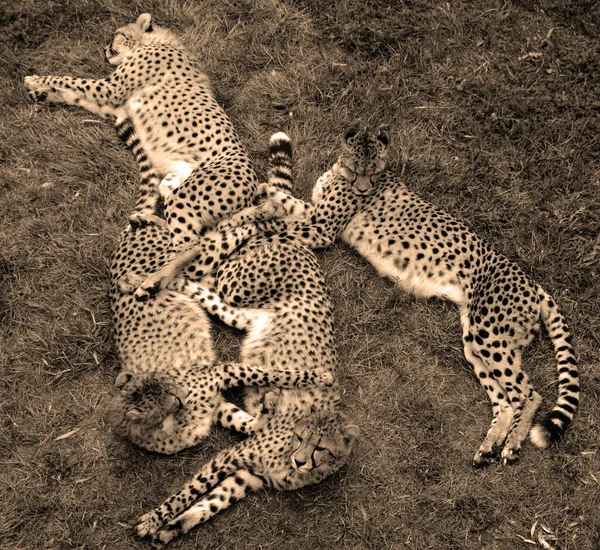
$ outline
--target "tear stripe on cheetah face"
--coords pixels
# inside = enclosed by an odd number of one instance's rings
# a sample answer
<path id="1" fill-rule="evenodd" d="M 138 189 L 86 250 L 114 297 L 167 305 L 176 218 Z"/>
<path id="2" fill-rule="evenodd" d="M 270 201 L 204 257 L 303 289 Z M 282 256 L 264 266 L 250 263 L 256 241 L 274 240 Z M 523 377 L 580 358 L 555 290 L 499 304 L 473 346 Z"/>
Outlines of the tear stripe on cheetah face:
<path id="1" fill-rule="evenodd" d="M 65 76 L 25 76 L 25 85 L 33 99 L 77 105 L 99 115 L 131 119 L 142 148 L 156 170 L 163 178 L 161 188 L 167 192 L 173 214 L 170 227 L 175 248 L 186 245 L 182 235 L 187 232 L 189 222 L 196 233 L 204 226 L 213 225 L 220 219 L 246 205 L 254 194 L 257 182 L 253 168 L 228 117 L 215 100 L 207 77 L 179 40 L 170 32 L 152 24 L 150 14 L 141 14 L 136 22 L 117 29 L 112 45 L 107 50 L 108 60 L 117 67 L 110 76 L 100 79 L 84 79 Z M 144 202 L 142 193 L 133 223 L 143 223 L 142 218 L 155 215 L 154 201 Z M 194 210 L 194 219 L 179 223 L 179 210 Z M 193 180 L 188 187 L 191 193 L 178 194 L 178 186 L 187 179 Z"/>
<path id="2" fill-rule="evenodd" d="M 292 490 L 317 483 L 336 472 L 346 463 L 359 432 L 358 426 L 349 423 L 338 409 L 312 410 L 310 406 L 295 406 L 287 410 L 265 416 L 260 421 L 261 426 L 252 436 L 230 448 L 222 451 L 204 465 L 190 481 L 158 507 L 140 517 L 135 530 L 137 537 L 152 537 L 154 547 L 160 548 L 175 538 L 184 534 L 246 496 L 251 492 L 266 488 L 281 490 Z"/>

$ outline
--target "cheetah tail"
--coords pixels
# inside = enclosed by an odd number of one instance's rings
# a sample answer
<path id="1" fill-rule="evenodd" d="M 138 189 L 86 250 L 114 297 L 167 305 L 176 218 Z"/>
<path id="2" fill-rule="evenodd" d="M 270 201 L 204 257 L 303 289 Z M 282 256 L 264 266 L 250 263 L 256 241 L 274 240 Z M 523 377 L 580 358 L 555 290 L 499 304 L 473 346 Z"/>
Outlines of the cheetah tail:
<path id="1" fill-rule="evenodd" d="M 292 174 L 292 144 L 290 139 L 284 132 L 277 132 L 270 137 L 269 144 L 269 160 L 268 183 L 272 186 L 288 194 L 292 194 L 292 187 L 293 183 Z"/>
<path id="2" fill-rule="evenodd" d="M 115 124 L 115 128 L 117 135 L 125 145 L 132 153 L 137 164 L 140 175 L 140 181 L 138 194 L 134 214 L 143 214 L 160 215 L 162 208 L 162 199 L 158 190 L 161 179 L 156 172 L 137 136 L 133 125 L 131 119 L 127 118 L 118 118 Z"/>
<path id="3" fill-rule="evenodd" d="M 576 358 L 571 341 L 571 336 L 565 320 L 554 300 L 538 285 L 538 295 L 541 299 L 541 318 L 551 338 L 557 360 L 559 396 L 556 404 L 546 418 L 539 424 L 533 426 L 530 436 L 533 443 L 540 447 L 548 447 L 551 442 L 559 441 L 574 418 L 576 410 L 579 404 L 580 392 L 579 377 Z"/>

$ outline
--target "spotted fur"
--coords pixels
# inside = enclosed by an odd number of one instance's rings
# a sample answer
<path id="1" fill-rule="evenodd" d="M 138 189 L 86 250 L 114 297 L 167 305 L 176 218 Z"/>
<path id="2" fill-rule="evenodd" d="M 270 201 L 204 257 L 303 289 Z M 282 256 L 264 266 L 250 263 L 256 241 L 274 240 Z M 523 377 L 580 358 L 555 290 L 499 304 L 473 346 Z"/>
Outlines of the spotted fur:
<path id="1" fill-rule="evenodd" d="M 350 221 L 382 174 L 386 164 L 389 137 L 382 131 L 376 135 L 351 129 L 346 134 L 341 142 L 341 150 L 336 163 L 319 178 L 313 193 L 313 206 L 280 191 L 270 195 L 266 205 L 261 204 L 254 215 L 251 207 L 244 212 L 246 224 L 222 233 L 210 232 L 195 245 L 177 255 L 173 260 L 145 280 L 135 291 L 136 299 L 145 300 L 169 284 L 185 269 L 186 276 L 197 279 L 209 272 L 212 264 L 207 268 L 198 265 L 197 258 L 213 258 L 215 252 L 228 254 L 231 240 L 243 239 L 255 234 L 278 235 L 281 240 L 304 243 L 312 248 L 321 248 L 331 245 L 335 238 Z M 276 200 L 277 216 L 287 215 L 285 219 L 272 219 L 259 223 L 256 219 L 260 214 L 260 209 L 267 209 L 270 200 Z M 353 202 L 343 204 L 343 192 L 345 188 L 353 189 Z M 321 187 L 327 189 L 327 198 L 319 200 Z"/>
<path id="2" fill-rule="evenodd" d="M 521 366 L 522 354 L 543 322 L 550 336 L 557 360 L 559 397 L 551 412 L 541 423 L 532 427 L 530 435 L 534 444 L 543 447 L 561 439 L 573 419 L 579 403 L 580 391 L 577 363 L 567 324 L 554 299 L 529 278 L 518 265 L 496 251 L 463 223 L 415 195 L 392 172 L 386 171 L 376 180 L 374 192 L 366 199 L 357 194 L 356 185 L 347 184 L 354 178 L 321 177 L 314 189 L 311 228 L 303 227 L 296 222 L 287 225 L 287 232 L 294 231 L 313 247 L 321 246 L 338 235 L 371 262 L 378 271 L 409 292 L 426 297 L 436 296 L 453 300 L 460 308 L 465 355 L 492 402 L 494 418 L 486 438 L 473 459 L 476 466 L 486 464 L 500 453 L 504 462 L 515 461 L 541 401 Z M 274 220 L 261 226 L 286 226 L 285 222 Z"/>
<path id="3" fill-rule="evenodd" d="M 131 120 L 143 150 L 154 170 L 163 176 L 160 186 L 163 197 L 167 198 L 171 236 L 176 249 L 188 242 L 191 229 L 196 237 L 203 227 L 213 225 L 221 218 L 245 206 L 254 194 L 257 183 L 255 173 L 228 117 L 215 100 L 207 77 L 174 34 L 152 24 L 150 14 L 141 14 L 136 22 L 117 29 L 113 42 L 106 50 L 108 61 L 117 67 L 111 75 L 102 79 L 83 79 L 64 76 L 27 76 L 24 83 L 33 99 L 78 105 L 96 114 Z M 152 186 L 143 184 L 131 222 L 139 226 L 156 214 L 158 196 Z M 178 192 L 176 187 L 189 176 L 190 182 L 185 192 Z M 189 211 L 194 213 L 193 217 L 182 214 Z M 146 180 L 142 171 L 142 183 Z"/>
<path id="4" fill-rule="evenodd" d="M 530 430 L 535 413 L 542 401 L 521 366 L 522 354 L 543 321 L 551 338 L 557 360 L 559 395 L 557 402 L 545 420 L 531 429 L 531 439 L 537 446 L 546 447 L 552 442 L 560 440 L 573 419 L 579 403 L 580 391 L 577 363 L 568 326 L 555 301 L 516 264 L 498 252 L 460 221 L 410 192 L 395 174 L 384 170 L 386 146 L 378 145 L 375 136 L 351 133 L 348 147 L 348 135 L 337 164 L 319 179 L 313 191 L 312 208 L 307 209 L 307 221 L 271 220 L 257 225 L 261 230 L 300 240 L 313 247 L 327 246 L 339 235 L 374 265 L 382 275 L 389 277 L 405 290 L 424 297 L 438 296 L 454 301 L 460 308 L 465 355 L 492 401 L 493 419 L 487 436 L 474 457 L 474 465 L 486 464 L 500 453 L 504 462 L 516 461 L 523 441 Z M 365 195 L 366 182 L 357 187 L 358 176 L 351 170 L 377 164 L 377 175 Z M 161 273 L 171 276 L 177 272 L 180 256 L 146 282 L 163 284 Z M 353 155 L 363 157 L 353 163 L 346 160 Z M 149 288 L 144 284 L 137 292 L 143 295 Z M 373 162 L 373 151 L 380 155 L 379 163 Z"/>
<path id="5" fill-rule="evenodd" d="M 282 387 L 332 383 L 332 375 L 328 372 L 282 366 L 268 371 L 258 364 L 216 364 L 208 322 L 204 311 L 194 299 L 197 289 L 195 284 L 182 280 L 176 281 L 178 288 L 164 292 L 153 301 L 142 303 L 122 291 L 123 285 L 161 266 L 174 252 L 165 223 L 150 223 L 139 227 L 128 226 L 121 236 L 111 266 L 111 284 L 110 291 L 117 347 L 124 369 L 117 379 L 118 393 L 109 407 L 108 418 L 117 432 L 145 449 L 169 454 L 198 443 L 206 435 L 214 421 L 250 434 L 256 420 L 246 412 L 223 400 L 221 391 L 231 386 L 272 384 Z M 118 125 L 118 131 L 139 161 L 144 158 L 140 143 L 127 120 Z M 158 177 L 147 163 L 144 176 L 148 186 L 158 193 Z"/>
<path id="6" fill-rule="evenodd" d="M 337 471 L 347 460 L 358 431 L 356 426 L 348 423 L 340 409 L 339 387 L 311 387 L 294 390 L 269 390 L 265 393 L 250 390 L 245 399 L 245 409 L 254 414 L 262 413 L 254 434 L 246 440 L 220 453 L 203 467 L 190 482 L 156 509 L 140 518 L 135 532 L 140 536 L 152 536 L 155 547 L 159 547 L 208 519 L 254 490 L 269 487 L 281 490 L 295 489 L 318 482 Z M 332 305 L 326 291 L 324 278 L 313 252 L 302 243 L 275 236 L 256 235 L 219 267 L 215 281 L 217 293 L 204 288 L 193 297 L 227 324 L 247 331 L 240 356 L 243 362 L 263 365 L 266 371 L 294 366 L 335 373 L 335 354 Z M 277 180 L 269 182 L 279 190 L 291 188 L 291 172 L 280 172 Z M 271 157 L 289 166 L 290 158 L 283 159 L 281 143 L 271 141 Z M 288 141 L 285 156 L 291 155 Z"/>

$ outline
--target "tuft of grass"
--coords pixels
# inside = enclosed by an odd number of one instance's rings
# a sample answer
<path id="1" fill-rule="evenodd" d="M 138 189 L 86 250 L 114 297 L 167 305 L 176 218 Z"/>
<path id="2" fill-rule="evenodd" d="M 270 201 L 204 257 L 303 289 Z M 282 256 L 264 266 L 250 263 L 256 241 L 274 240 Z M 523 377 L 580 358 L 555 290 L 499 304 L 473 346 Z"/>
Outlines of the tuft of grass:
<path id="1" fill-rule="evenodd" d="M 599 234 L 600 205 L 597 49 L 598 6 L 591 2 L 496 2 L 477 0 L 468 3 L 296 0 L 208 0 L 204 2 L 93 0 L 26 1 L 6 7 L 1 15 L 0 88 L 1 229 L 0 234 L 0 385 L 2 393 L 0 541 L 5 549 L 146 548 L 129 530 L 136 517 L 167 497 L 212 454 L 238 437 L 216 429 L 203 446 L 169 458 L 145 453 L 114 437 L 103 418 L 118 366 L 112 338 L 107 292 L 109 258 L 135 199 L 136 171 L 109 124 L 74 108 L 31 105 L 21 83 L 25 74 L 107 75 L 111 69 L 103 61 L 102 49 L 116 28 L 148 10 L 157 23 L 179 31 L 201 61 L 260 173 L 265 174 L 268 135 L 282 129 L 294 139 L 298 195 L 308 198 L 313 183 L 334 158 L 339 137 L 350 124 L 387 125 L 392 139 L 391 161 L 411 189 L 463 219 L 509 257 L 517 261 L 559 301 L 571 325 L 581 366 L 583 401 L 576 422 L 561 445 L 544 452 L 526 444 L 520 464 L 474 471 L 469 463 L 490 421 L 490 404 L 462 356 L 458 315 L 450 304 L 406 296 L 348 248 L 338 245 L 320 255 L 335 306 L 340 367 L 347 408 L 364 433 L 347 469 L 319 485 L 291 493 L 265 492 L 253 495 L 184 538 L 180 548 L 339 548 L 494 549 L 543 547 L 543 540 L 560 550 L 593 550 L 600 545 L 598 432 L 600 383 L 597 352 L 600 341 L 598 263 L 584 263 Z M 555 362 L 547 338 L 541 335 L 528 350 L 523 364 L 544 401 L 540 415 L 556 400 Z M 218 326 L 217 345 L 224 358 L 235 358 L 236 335 Z"/>

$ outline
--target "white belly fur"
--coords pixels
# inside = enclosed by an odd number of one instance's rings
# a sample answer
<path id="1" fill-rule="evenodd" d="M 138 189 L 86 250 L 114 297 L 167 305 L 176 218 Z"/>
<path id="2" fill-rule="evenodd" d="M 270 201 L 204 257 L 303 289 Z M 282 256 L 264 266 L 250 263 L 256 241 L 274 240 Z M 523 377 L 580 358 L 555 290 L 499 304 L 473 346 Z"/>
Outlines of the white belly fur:
<path id="1" fill-rule="evenodd" d="M 406 291 L 421 297 L 439 297 L 448 299 L 458 304 L 464 303 L 465 299 L 464 292 L 460 285 L 454 285 L 442 280 L 427 277 L 422 270 L 418 269 L 411 263 L 404 269 L 400 269 L 396 264 L 394 255 L 384 257 L 377 251 L 376 247 L 369 243 L 366 237 L 357 242 L 352 237 L 352 229 L 342 232 L 342 239 L 353 247 L 375 267 L 379 274 L 388 277 Z"/>

